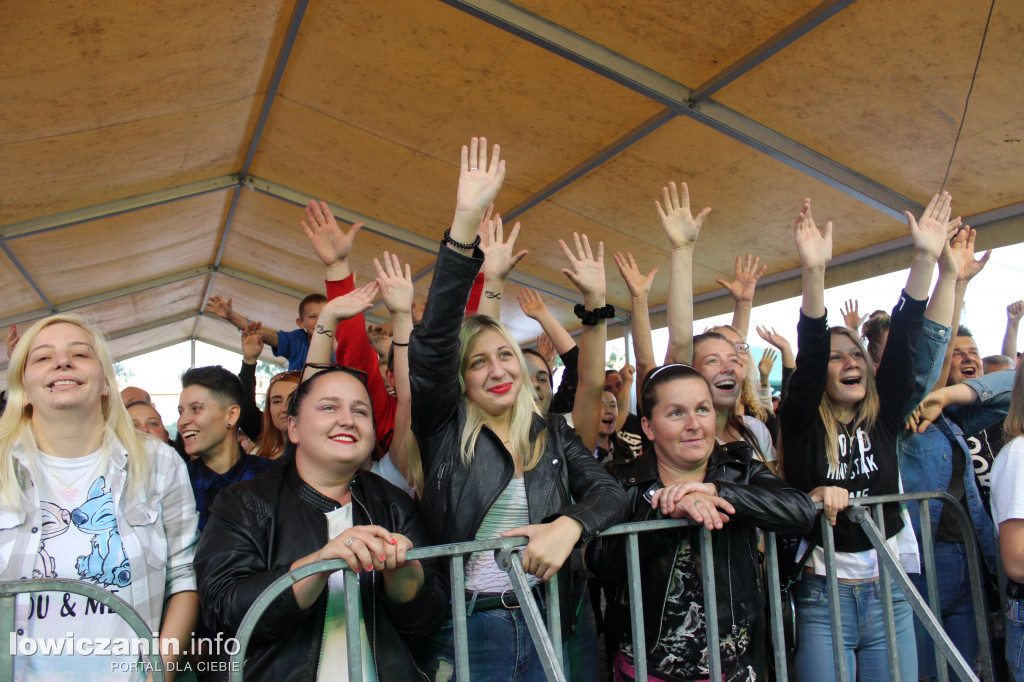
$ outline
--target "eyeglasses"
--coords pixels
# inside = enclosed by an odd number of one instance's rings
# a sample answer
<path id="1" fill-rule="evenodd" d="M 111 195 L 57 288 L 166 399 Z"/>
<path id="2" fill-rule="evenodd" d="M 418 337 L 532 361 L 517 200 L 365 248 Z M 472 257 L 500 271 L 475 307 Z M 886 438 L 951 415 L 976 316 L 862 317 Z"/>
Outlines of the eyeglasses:
<path id="1" fill-rule="evenodd" d="M 301 386 L 307 369 L 317 370 L 304 379 L 307 381 L 317 374 L 326 370 L 341 371 L 351 375 L 360 380 L 363 385 L 367 386 L 368 373 L 360 369 L 331 363 L 305 363 L 299 374 L 300 378 L 299 382 Z"/>

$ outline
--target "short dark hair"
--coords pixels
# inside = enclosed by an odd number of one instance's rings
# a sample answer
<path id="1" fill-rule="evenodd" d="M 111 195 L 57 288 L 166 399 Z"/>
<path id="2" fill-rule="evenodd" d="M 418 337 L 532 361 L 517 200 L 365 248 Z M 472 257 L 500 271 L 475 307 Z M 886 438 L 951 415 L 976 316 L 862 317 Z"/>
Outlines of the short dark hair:
<path id="1" fill-rule="evenodd" d="M 641 403 L 642 413 L 649 418 L 657 404 L 657 388 L 661 385 L 677 379 L 696 379 L 705 384 L 710 393 L 711 389 L 706 379 L 693 366 L 682 364 L 670 364 L 655 368 L 646 376 L 641 394 Z"/>
<path id="2" fill-rule="evenodd" d="M 299 305 L 298 310 L 299 318 L 303 318 L 307 306 L 311 304 L 320 303 L 326 303 L 327 299 L 325 295 L 318 293 L 312 293 L 303 298 Z"/>
<path id="3" fill-rule="evenodd" d="M 547 367 L 549 384 L 553 387 L 553 381 L 552 372 L 547 360 L 540 352 L 532 348 L 521 348 L 524 355 L 529 354 L 539 358 L 543 362 L 546 369 Z"/>
<path id="4" fill-rule="evenodd" d="M 223 409 L 235 404 L 242 409 L 245 403 L 245 392 L 241 382 L 235 374 L 218 365 L 190 369 L 183 373 L 181 379 L 183 389 L 196 385 L 207 388 Z"/>
<path id="5" fill-rule="evenodd" d="M 870 314 L 861 327 L 861 335 L 867 342 L 867 350 L 872 360 L 876 363 L 880 362 L 884 347 L 882 344 L 882 336 L 889 331 L 891 324 L 891 316 L 883 310 L 876 310 Z"/>
<path id="6" fill-rule="evenodd" d="M 973 339 L 973 333 L 965 326 L 959 325 L 957 329 L 956 337 L 968 337 Z"/>

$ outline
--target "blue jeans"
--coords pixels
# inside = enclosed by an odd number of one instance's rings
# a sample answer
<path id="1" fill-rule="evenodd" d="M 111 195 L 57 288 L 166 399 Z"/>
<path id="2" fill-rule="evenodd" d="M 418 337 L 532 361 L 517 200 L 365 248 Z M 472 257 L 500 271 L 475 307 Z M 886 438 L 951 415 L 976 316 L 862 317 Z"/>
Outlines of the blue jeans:
<path id="1" fill-rule="evenodd" d="M 883 681 L 888 679 L 887 645 L 878 581 L 855 584 L 839 583 L 839 593 L 847 671 L 851 680 Z M 824 577 L 805 574 L 797 584 L 795 596 L 797 641 L 796 664 L 798 679 L 816 682 L 824 682 L 836 679 L 835 674 L 827 586 Z M 902 680 L 915 680 L 917 676 L 917 661 L 912 610 L 894 581 L 892 591 L 900 674 Z"/>
<path id="2" fill-rule="evenodd" d="M 469 664 L 471 680 L 505 680 L 517 682 L 546 682 L 546 677 L 536 649 L 531 639 L 525 619 L 520 609 L 495 608 L 491 610 L 471 613 L 467 618 Z M 417 650 L 418 663 L 430 680 L 440 682 L 457 679 L 454 668 L 454 625 L 449 621 L 437 632 L 419 643 Z"/>
<path id="3" fill-rule="evenodd" d="M 944 629 L 969 666 L 973 666 L 978 654 L 978 636 L 974 618 L 973 605 L 965 544 L 936 542 L 934 546 L 935 566 L 940 607 L 940 611 L 936 614 Z M 937 676 L 933 641 L 921 623 L 915 619 L 919 674 L 923 678 L 933 679 Z M 910 575 L 911 580 L 927 602 L 927 586 L 924 572 Z M 951 667 L 949 668 L 950 679 L 956 679 Z"/>
<path id="4" fill-rule="evenodd" d="M 1024 600 L 1011 600 L 1006 615 L 1005 650 L 1005 656 L 1012 679 L 1018 682 L 1024 682 Z"/>

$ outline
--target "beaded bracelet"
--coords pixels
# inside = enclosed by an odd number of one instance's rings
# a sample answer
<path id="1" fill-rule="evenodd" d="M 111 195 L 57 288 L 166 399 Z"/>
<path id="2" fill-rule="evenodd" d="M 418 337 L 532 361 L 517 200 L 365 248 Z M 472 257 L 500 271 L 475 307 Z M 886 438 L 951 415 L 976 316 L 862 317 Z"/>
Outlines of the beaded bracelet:
<path id="1" fill-rule="evenodd" d="M 475 241 L 468 244 L 459 242 L 451 238 L 450 233 L 450 228 L 445 231 L 442 241 L 442 244 L 449 244 L 461 249 L 472 250 L 476 248 L 481 242 L 481 238 L 479 234 L 477 234 Z"/>

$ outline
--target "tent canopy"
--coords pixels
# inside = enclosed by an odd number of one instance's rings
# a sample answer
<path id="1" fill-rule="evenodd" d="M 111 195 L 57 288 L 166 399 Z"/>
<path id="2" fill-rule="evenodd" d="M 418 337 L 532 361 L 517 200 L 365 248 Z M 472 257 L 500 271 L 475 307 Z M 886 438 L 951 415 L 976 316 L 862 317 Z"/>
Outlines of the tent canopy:
<path id="1" fill-rule="evenodd" d="M 667 181 L 688 181 L 695 208 L 713 207 L 698 241 L 693 273 L 698 317 L 729 309 L 732 301 L 714 280 L 732 277 L 734 257 L 751 251 L 769 267 L 756 299 L 763 303 L 799 293 L 799 270 L 789 231 L 804 196 L 813 196 L 816 218 L 835 220 L 835 254 L 829 284 L 854 281 L 908 266 L 910 249 L 902 210 L 917 211 L 943 183 L 977 59 L 989 3 L 954 0 L 858 0 L 574 2 L 555 0 L 286 0 L 250 3 L 142 0 L 134 3 L 65 3 L 45 0 L 6 6 L 0 31 L 0 244 L 0 321 L 22 325 L 56 311 L 75 310 L 97 321 L 121 359 L 192 338 L 236 349 L 239 335 L 228 323 L 201 313 L 205 298 L 214 293 L 233 299 L 236 310 L 273 328 L 293 329 L 299 298 L 323 288 L 323 268 L 298 226 L 309 197 L 327 200 L 340 220 L 366 222 L 351 259 L 359 281 L 373 277 L 372 258 L 387 248 L 412 265 L 421 301 L 429 287 L 437 241 L 452 218 L 460 147 L 474 134 L 502 144 L 509 171 L 497 207 L 506 220 L 522 220 L 521 246 L 530 250 L 506 290 L 502 317 L 521 341 L 532 340 L 539 331 L 514 302 L 519 286 L 535 287 L 567 328 L 579 326 L 570 309 L 578 296 L 559 270 L 566 264 L 556 241 L 578 231 L 605 242 L 609 300 L 625 320 L 630 298 L 609 257 L 617 250 L 632 252 L 642 269 L 661 267 L 649 299 L 656 319 L 668 298 L 667 246 L 653 205 Z M 954 210 L 978 229 L 980 248 L 1019 242 L 1024 234 L 1024 61 L 1024 3 L 996 2 L 966 117 L 945 186 L 954 196 Z M 388 314 L 380 305 L 368 317 L 382 321 Z"/>

